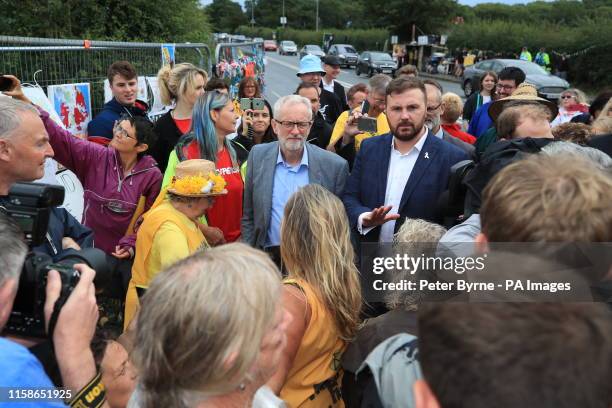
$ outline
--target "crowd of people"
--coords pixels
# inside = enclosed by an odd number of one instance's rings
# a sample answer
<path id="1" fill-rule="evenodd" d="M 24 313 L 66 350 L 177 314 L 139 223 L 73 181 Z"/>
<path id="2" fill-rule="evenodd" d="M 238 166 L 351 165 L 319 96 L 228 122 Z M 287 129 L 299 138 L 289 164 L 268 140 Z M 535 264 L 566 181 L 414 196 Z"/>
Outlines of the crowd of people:
<path id="1" fill-rule="evenodd" d="M 94 285 L 95 271 L 82 263 L 74 267 L 81 276 L 59 313 L 54 305 L 62 283 L 56 270 L 48 273 L 44 306 L 55 370 L 42 362 L 38 340 L 12 335 L 0 338 L 0 388 L 64 387 L 71 391 L 70 406 L 150 408 L 155 407 L 534 407 L 612 407 L 612 289 L 612 262 L 606 257 L 597 272 L 584 277 L 556 253 L 496 251 L 496 243 L 612 243 L 612 90 L 603 90 L 590 104 L 578 89 L 567 89 L 557 103 L 540 98 L 518 67 L 484 73 L 479 88 L 465 103 L 435 80 L 419 78 L 417 70 L 405 66 L 394 79 L 381 73 L 346 90 L 338 81 L 340 60 L 307 55 L 300 60 L 295 93 L 247 109 L 240 100 L 264 97 L 256 77 L 243 79 L 237 95 L 229 95 L 227 84 L 188 63 L 162 67 L 158 76 L 162 99 L 174 107 L 153 124 L 146 118 L 147 105 L 137 99 L 137 72 L 130 62 L 118 61 L 109 67 L 108 76 L 113 98 L 89 124 L 89 141 L 72 136 L 24 95 L 18 77 L 4 75 L 13 84 L 0 100 L 0 205 L 7 203 L 11 185 L 41 179 L 46 159 L 53 158 L 76 174 L 84 188 L 85 209 L 81 223 L 61 208 L 51 212 L 46 244 L 36 248 L 53 256 L 91 246 L 104 251 L 112 279 L 104 288 Z M 469 246 L 469 253 L 489 254 L 495 270 L 518 279 L 556 281 L 558 270 L 587 285 L 590 300 L 579 303 L 494 301 L 487 303 L 464 301 L 431 301 L 423 290 L 391 291 L 381 299 L 368 299 L 366 251 L 372 246 L 401 255 L 436 257 L 442 246 Z M 0 211 L 0 331 L 10 317 L 27 248 L 14 221 Z M 439 278 L 435 271 L 395 271 L 386 278 L 401 283 L 415 275 L 432 283 Z M 62 406 L 62 402 L 32 402 L 30 406 Z M 105 306 L 109 298 L 120 306 L 110 314 Z"/>

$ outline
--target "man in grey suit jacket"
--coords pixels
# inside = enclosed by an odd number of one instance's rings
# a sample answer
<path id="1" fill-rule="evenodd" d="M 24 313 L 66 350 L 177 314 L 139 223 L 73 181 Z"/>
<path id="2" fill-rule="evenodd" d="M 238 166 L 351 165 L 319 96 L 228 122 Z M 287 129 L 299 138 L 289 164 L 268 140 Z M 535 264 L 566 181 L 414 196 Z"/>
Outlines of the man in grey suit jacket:
<path id="1" fill-rule="evenodd" d="M 272 124 L 279 141 L 253 146 L 248 158 L 243 205 L 242 230 L 242 240 L 254 247 L 264 249 L 277 258 L 280 241 L 280 227 L 285 205 L 290 196 L 302 186 L 312 183 L 320 184 L 338 197 L 342 195 L 348 175 L 348 163 L 337 155 L 306 142 L 312 123 L 312 112 L 309 100 L 299 95 L 289 95 L 279 99 L 274 105 L 274 119 Z"/>
<path id="2" fill-rule="evenodd" d="M 473 157 L 475 150 L 474 146 L 459 139 L 449 134 L 441 128 L 441 117 L 442 87 L 436 80 L 427 79 L 423 81 L 426 89 L 427 105 L 427 113 L 426 126 L 430 129 L 433 134 L 444 141 L 454 145 L 468 154 L 469 157 Z"/>

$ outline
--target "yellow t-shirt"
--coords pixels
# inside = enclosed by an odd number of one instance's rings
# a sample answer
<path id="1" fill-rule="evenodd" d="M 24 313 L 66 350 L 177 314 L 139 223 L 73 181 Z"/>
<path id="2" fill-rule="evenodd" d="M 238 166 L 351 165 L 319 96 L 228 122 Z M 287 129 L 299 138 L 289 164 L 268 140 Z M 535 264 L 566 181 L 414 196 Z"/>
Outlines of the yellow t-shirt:
<path id="1" fill-rule="evenodd" d="M 377 117 L 377 132 L 373 133 L 369 132 L 360 133 L 355 136 L 355 148 L 358 152 L 361 142 L 366 139 L 375 136 L 381 135 L 390 132 L 390 130 L 385 112 L 381 112 Z M 350 111 L 343 111 L 336 121 L 328 147 L 335 145 L 342 137 Z"/>
<path id="2" fill-rule="evenodd" d="M 311 312 L 311 317 L 285 382 L 280 392 L 280 398 L 286 402 L 290 408 L 316 408 L 325 407 L 344 408 L 344 403 L 341 397 L 340 387 L 342 378 L 342 370 L 340 366 L 341 356 L 347 345 L 345 341 L 341 339 L 332 316 L 326 308 L 313 289 L 306 281 L 289 279 L 283 283 L 294 285 L 301 289 L 305 296 Z"/>

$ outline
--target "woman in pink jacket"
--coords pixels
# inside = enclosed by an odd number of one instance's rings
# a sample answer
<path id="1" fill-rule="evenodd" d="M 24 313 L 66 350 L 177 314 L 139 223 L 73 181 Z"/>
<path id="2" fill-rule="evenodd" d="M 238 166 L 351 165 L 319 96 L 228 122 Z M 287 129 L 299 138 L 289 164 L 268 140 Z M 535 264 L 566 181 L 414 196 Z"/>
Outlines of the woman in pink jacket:
<path id="1" fill-rule="evenodd" d="M 153 158 L 145 153 L 154 140 L 155 135 L 152 124 L 146 119 L 141 117 L 121 117 L 115 124 L 113 130 L 113 138 L 107 147 L 75 137 L 55 123 L 44 110 L 39 108 L 41 118 L 48 134 L 57 161 L 75 173 L 84 187 L 84 211 L 82 223 L 94 231 L 94 246 L 119 259 L 127 259 L 132 257 L 135 244 L 134 224 L 139 216 L 151 207 L 160 190 L 162 175 Z M 18 82 L 9 95 L 26 102 L 31 103 L 23 93 Z"/>

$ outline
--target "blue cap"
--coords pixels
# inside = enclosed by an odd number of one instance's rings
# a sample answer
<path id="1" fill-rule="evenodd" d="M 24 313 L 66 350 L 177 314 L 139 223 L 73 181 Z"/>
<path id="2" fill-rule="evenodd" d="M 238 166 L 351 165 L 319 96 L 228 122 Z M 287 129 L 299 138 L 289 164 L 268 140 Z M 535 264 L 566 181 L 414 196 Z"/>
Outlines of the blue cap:
<path id="1" fill-rule="evenodd" d="M 312 73 L 321 73 L 321 75 L 325 75 L 325 71 L 323 70 L 320 58 L 314 55 L 308 54 L 301 59 L 299 63 L 299 70 L 297 74 L 299 76 L 303 74 Z"/>

